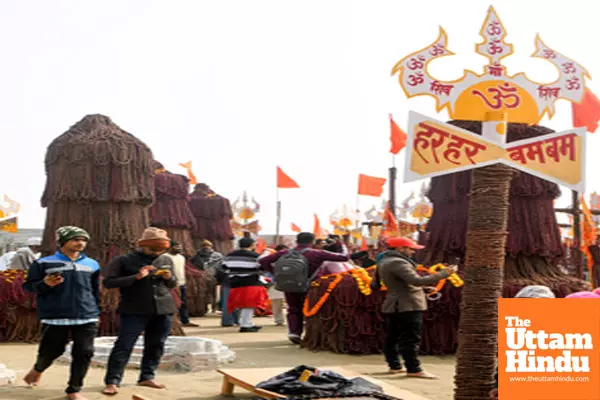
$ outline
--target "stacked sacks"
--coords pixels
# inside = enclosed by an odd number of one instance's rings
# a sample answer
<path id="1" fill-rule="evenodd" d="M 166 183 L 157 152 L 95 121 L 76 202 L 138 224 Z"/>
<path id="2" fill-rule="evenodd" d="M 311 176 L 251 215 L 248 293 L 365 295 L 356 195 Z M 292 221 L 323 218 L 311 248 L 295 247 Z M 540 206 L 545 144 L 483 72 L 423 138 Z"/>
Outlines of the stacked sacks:
<path id="1" fill-rule="evenodd" d="M 506 251 L 504 297 L 512 297 L 526 285 L 547 285 L 557 297 L 564 297 L 571 293 L 590 289 L 589 283 L 564 274 L 557 264 L 564 253 L 552 201 L 560 195 L 559 186 L 520 171 L 513 179 L 511 187 L 508 229 L 509 233 Z M 380 328 L 372 336 L 362 334 L 370 332 L 369 324 L 379 327 L 383 321 L 379 308 L 374 306 L 385 293 L 375 293 L 365 298 L 359 298 L 358 287 L 345 277 L 318 313 L 308 319 L 307 330 L 304 345 L 313 350 L 329 350 L 342 353 L 368 354 L 378 352 L 383 348 L 385 329 Z M 467 171 L 433 178 L 428 196 L 433 204 L 433 214 L 422 237 L 426 246 L 418 255 L 419 262 L 426 266 L 442 263 L 453 263 L 456 258 L 464 258 L 468 215 L 468 198 L 471 185 L 471 172 Z M 458 344 L 458 324 L 460 313 L 461 289 L 446 283 L 442 289 L 440 300 L 427 302 L 429 308 L 424 317 L 421 352 L 425 354 L 450 354 L 456 351 Z M 509 123 L 508 142 L 535 137 L 553 132 L 545 127 Z M 452 123 L 477 134 L 481 133 L 481 122 L 457 121 Z M 313 305 L 320 298 L 326 286 L 311 287 L 308 297 Z M 370 344 L 361 345 L 358 339 Z"/>
<path id="2" fill-rule="evenodd" d="M 95 259 L 104 267 L 111 258 L 135 250 L 136 241 L 150 224 L 148 208 L 153 204 L 155 193 L 153 160 L 152 153 L 148 146 L 131 134 L 123 130 L 104 115 L 88 115 L 51 143 L 48 148 L 45 161 L 47 178 L 46 186 L 42 199 L 42 206 L 48 208 L 43 237 L 42 250 L 44 255 L 54 252 L 56 248 L 54 233 L 58 227 L 66 225 L 80 226 L 91 234 L 92 239 L 86 249 L 86 254 Z M 117 310 L 119 295 L 117 290 L 102 289 L 101 317 L 99 335 L 113 335 L 119 331 Z M 177 322 L 173 324 L 173 334 L 182 334 L 181 326 Z"/>
<path id="3" fill-rule="evenodd" d="M 189 191 L 189 179 L 182 175 L 174 174 L 165 170 L 160 162 L 154 161 L 156 199 L 150 210 L 150 217 L 152 225 L 166 230 L 170 238 L 184 247 L 184 254 L 188 259 L 195 254 L 195 248 L 192 238 L 192 233 L 196 228 L 196 220 L 189 207 L 190 196 Z M 205 315 L 210 300 L 209 296 L 214 290 L 217 281 L 208 274 L 195 268 L 188 262 L 186 266 L 186 278 L 187 300 L 190 316 L 200 317 Z"/>
<path id="4" fill-rule="evenodd" d="M 233 242 L 234 237 L 232 229 L 231 222 L 233 215 L 229 200 L 217 194 L 213 191 L 205 183 L 199 183 L 195 187 L 191 195 L 190 204 L 190 208 L 196 220 L 196 228 L 192 234 L 195 244 L 196 249 L 200 248 L 203 240 L 209 240 L 214 246 L 215 251 L 225 255 L 233 251 Z"/>

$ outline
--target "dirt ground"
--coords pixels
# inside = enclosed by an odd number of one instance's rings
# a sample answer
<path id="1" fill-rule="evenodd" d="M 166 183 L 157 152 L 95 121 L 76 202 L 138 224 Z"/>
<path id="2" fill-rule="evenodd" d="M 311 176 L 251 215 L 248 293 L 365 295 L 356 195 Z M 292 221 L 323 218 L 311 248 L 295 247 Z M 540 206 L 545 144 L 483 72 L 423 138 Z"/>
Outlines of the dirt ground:
<path id="1" fill-rule="evenodd" d="M 196 323 L 201 324 L 201 328 L 187 328 L 186 333 L 190 336 L 206 337 L 220 340 L 236 352 L 236 361 L 228 366 L 232 368 L 291 367 L 302 364 L 318 367 L 337 365 L 387 382 L 432 400 L 452 400 L 454 367 L 455 361 L 454 357 L 423 357 L 422 362 L 425 369 L 441 377 L 438 381 L 417 380 L 399 376 L 390 376 L 386 374 L 386 366 L 381 355 L 355 356 L 341 355 L 325 352 L 314 353 L 288 344 L 285 327 L 275 327 L 272 318 L 256 318 L 256 323 L 265 327 L 258 333 L 239 333 L 236 328 L 221 328 L 219 316 L 213 315 L 204 318 L 192 319 Z M 100 394 L 104 372 L 104 368 L 91 368 L 86 379 L 86 386 L 83 393 L 89 400 L 111 399 L 120 400 L 130 400 L 133 393 L 147 397 L 152 400 L 185 400 L 218 399 L 222 380 L 221 375 L 214 371 L 208 371 L 189 373 L 158 371 L 156 380 L 167 385 L 167 390 L 157 390 L 135 386 L 138 370 L 127 369 L 119 395 L 110 397 Z M 64 399 L 63 393 L 68 375 L 68 366 L 55 364 L 44 373 L 40 385 L 35 388 L 26 387 L 21 378 L 31 367 L 35 359 L 37 344 L 8 344 L 2 343 L 0 347 L 0 362 L 9 368 L 17 371 L 17 383 L 0 388 L 0 400 L 53 400 Z M 236 397 L 251 398 L 252 396 L 236 388 Z"/>

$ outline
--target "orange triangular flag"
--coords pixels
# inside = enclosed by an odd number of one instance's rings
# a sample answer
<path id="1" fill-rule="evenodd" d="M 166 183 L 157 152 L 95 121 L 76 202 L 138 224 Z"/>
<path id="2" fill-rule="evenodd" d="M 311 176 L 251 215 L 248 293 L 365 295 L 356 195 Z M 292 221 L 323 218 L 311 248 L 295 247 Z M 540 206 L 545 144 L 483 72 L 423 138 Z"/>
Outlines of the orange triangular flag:
<path id="1" fill-rule="evenodd" d="M 301 228 L 296 225 L 297 224 L 291 223 L 291 230 L 294 232 L 299 233 L 301 232 Z"/>
<path id="2" fill-rule="evenodd" d="M 586 127 L 587 131 L 593 133 L 596 131 L 599 125 L 597 121 L 600 121 L 600 101 L 589 88 L 586 88 L 583 98 L 580 104 L 572 103 L 573 125 L 575 127 Z"/>
<path id="3" fill-rule="evenodd" d="M 358 195 L 362 195 L 378 197 L 382 195 L 386 181 L 385 178 L 374 177 L 362 174 L 359 174 L 358 189 Z"/>
<path id="4" fill-rule="evenodd" d="M 189 161 L 185 163 L 179 163 L 179 165 L 187 170 L 189 180 L 191 185 L 195 185 L 199 183 L 198 182 L 195 176 L 192 171 L 192 161 Z"/>
<path id="5" fill-rule="evenodd" d="M 321 238 L 323 233 L 322 232 L 319 218 L 317 214 L 314 214 L 314 224 L 313 233 L 317 238 Z"/>
<path id="6" fill-rule="evenodd" d="M 266 243 L 260 238 L 258 238 L 256 242 L 256 253 L 261 254 L 262 254 L 267 247 Z"/>
<path id="7" fill-rule="evenodd" d="M 393 119 L 391 114 L 389 114 L 390 123 L 391 131 L 390 135 L 391 145 L 390 152 L 393 154 L 398 154 L 406 145 L 407 138 L 407 134 L 403 131 L 400 128 Z"/>
<path id="8" fill-rule="evenodd" d="M 391 211 L 388 204 L 386 207 L 385 213 L 383 218 L 385 226 L 384 231 L 386 235 L 391 236 L 397 236 L 399 232 L 399 225 L 397 219 Z"/>
<path id="9" fill-rule="evenodd" d="M 300 188 L 300 186 L 291 178 L 278 166 L 277 169 L 277 188 Z"/>
<path id="10" fill-rule="evenodd" d="M 367 241 L 365 237 L 362 237 L 361 245 L 360 247 L 360 251 L 367 251 L 368 249 L 368 245 Z"/>

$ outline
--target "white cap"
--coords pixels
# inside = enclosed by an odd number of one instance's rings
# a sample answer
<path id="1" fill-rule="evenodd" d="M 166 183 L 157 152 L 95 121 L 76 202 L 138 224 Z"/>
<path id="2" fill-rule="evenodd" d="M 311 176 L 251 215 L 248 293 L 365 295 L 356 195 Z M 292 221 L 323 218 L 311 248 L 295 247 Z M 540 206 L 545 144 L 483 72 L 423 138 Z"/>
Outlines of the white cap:
<path id="1" fill-rule="evenodd" d="M 38 237 L 32 237 L 27 240 L 27 246 L 40 246 L 42 242 L 42 239 Z"/>
<path id="2" fill-rule="evenodd" d="M 523 288 L 515 295 L 515 298 L 555 298 L 554 294 L 547 286 L 535 285 L 531 285 Z"/>

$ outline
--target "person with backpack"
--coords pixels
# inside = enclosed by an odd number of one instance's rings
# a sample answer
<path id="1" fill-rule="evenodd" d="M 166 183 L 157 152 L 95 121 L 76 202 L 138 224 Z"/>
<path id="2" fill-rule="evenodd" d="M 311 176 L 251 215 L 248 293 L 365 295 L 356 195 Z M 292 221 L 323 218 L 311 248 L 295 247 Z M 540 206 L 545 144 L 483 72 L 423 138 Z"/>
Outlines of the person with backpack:
<path id="1" fill-rule="evenodd" d="M 302 232 L 297 235 L 297 245 L 294 249 L 281 251 L 259 260 L 261 267 L 268 272 L 273 273 L 276 285 L 276 289 L 285 293 L 285 297 L 288 308 L 287 316 L 288 328 L 288 339 L 295 344 L 300 344 L 304 325 L 304 318 L 302 308 L 307 293 L 310 287 L 310 282 L 316 277 L 323 262 L 328 261 L 348 261 L 349 256 L 311 248 L 315 239 L 314 233 Z"/>

